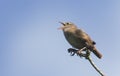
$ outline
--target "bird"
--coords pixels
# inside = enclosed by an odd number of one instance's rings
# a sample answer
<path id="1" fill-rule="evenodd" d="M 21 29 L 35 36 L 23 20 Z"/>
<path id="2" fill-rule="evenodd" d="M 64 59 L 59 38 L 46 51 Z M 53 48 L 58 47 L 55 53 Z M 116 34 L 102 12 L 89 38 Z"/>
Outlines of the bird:
<path id="1" fill-rule="evenodd" d="M 78 28 L 74 23 L 70 22 L 59 22 L 63 25 L 58 29 L 61 29 L 63 32 L 65 37 L 68 42 L 72 47 L 80 50 L 81 49 L 85 47 L 95 54 L 100 60 L 102 58 L 102 54 L 97 50 L 95 45 L 96 43 L 96 42 L 92 40 L 88 34 L 82 29 Z"/>

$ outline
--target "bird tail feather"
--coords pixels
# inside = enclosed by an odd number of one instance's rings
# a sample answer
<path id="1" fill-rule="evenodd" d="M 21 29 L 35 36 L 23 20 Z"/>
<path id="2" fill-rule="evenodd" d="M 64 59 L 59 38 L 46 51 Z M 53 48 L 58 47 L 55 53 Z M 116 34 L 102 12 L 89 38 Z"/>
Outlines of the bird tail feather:
<path id="1" fill-rule="evenodd" d="M 92 51 L 100 60 L 102 58 L 102 54 L 94 47 L 93 51 Z"/>

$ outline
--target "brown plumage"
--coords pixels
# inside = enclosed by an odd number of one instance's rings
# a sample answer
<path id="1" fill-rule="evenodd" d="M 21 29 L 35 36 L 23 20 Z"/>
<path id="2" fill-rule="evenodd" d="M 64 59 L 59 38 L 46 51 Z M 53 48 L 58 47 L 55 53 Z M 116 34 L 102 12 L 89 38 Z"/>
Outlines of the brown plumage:
<path id="1" fill-rule="evenodd" d="M 86 47 L 91 51 L 99 58 L 103 57 L 102 56 L 102 54 L 96 49 L 95 45 L 96 43 L 91 39 L 89 35 L 82 30 L 77 28 L 77 26 L 70 22 L 68 22 L 64 23 L 60 22 L 63 26 L 59 29 L 62 29 L 66 39 L 74 48 L 79 49 L 83 49 L 81 48 Z"/>

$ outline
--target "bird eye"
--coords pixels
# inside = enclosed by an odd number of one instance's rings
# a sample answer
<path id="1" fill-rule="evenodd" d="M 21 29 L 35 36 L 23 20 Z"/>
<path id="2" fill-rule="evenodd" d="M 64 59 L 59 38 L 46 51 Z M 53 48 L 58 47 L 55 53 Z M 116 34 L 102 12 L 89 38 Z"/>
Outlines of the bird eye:
<path id="1" fill-rule="evenodd" d="M 66 24 L 68 25 L 71 24 L 67 22 Z"/>
<path id="2" fill-rule="evenodd" d="M 68 22 L 65 24 L 70 25 L 73 23 Z"/>

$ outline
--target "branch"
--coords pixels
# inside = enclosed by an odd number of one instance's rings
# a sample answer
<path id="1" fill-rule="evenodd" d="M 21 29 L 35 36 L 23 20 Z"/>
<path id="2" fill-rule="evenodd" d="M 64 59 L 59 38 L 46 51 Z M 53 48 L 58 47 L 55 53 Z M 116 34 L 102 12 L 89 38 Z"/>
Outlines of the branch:
<path id="1" fill-rule="evenodd" d="M 90 63 L 94 68 L 101 76 L 105 76 L 102 72 L 101 70 L 100 72 L 100 70 L 95 64 L 90 56 L 88 56 L 87 59 L 88 59 Z"/>
<path id="2" fill-rule="evenodd" d="M 71 48 L 68 49 L 68 52 L 72 54 L 70 55 L 73 56 L 76 54 L 77 56 L 84 57 L 87 59 L 94 68 L 101 76 L 105 76 L 102 72 L 101 70 L 100 72 L 100 70 L 95 64 L 90 56 L 90 50 L 85 47 L 81 48 L 83 49 L 78 50 Z M 85 51 L 85 53 L 82 52 Z"/>

